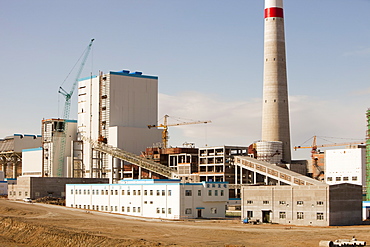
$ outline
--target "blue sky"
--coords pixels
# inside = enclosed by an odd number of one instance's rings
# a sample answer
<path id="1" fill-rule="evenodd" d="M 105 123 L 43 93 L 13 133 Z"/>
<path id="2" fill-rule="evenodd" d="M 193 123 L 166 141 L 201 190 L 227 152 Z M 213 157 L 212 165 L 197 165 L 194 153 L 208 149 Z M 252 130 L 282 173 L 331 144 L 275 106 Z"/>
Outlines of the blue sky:
<path id="1" fill-rule="evenodd" d="M 56 118 L 62 115 L 64 100 L 58 93 L 59 87 L 91 39 L 95 38 L 93 49 L 82 75 L 97 74 L 99 70 L 105 72 L 125 69 L 159 77 L 159 120 L 165 114 L 191 120 L 212 120 L 212 124 L 183 126 L 170 128 L 170 145 L 178 146 L 185 142 L 195 142 L 197 146 L 212 145 L 247 145 L 260 139 L 261 129 L 263 54 L 263 0 L 190 0 L 186 1 L 170 0 L 139 0 L 103 1 L 89 0 L 71 1 L 23 0 L 9 1 L 1 0 L 0 5 L 0 26 L 2 33 L 0 40 L 1 104 L 0 138 L 17 133 L 39 134 L 42 118 Z M 370 104 L 370 18 L 368 14 L 370 0 L 284 0 L 288 71 L 292 145 L 301 145 L 313 135 L 344 138 L 334 142 L 343 142 L 366 137 L 366 122 L 365 113 Z M 73 85 L 73 73 L 63 86 L 67 90 Z M 76 96 L 72 102 L 71 117 L 76 118 Z"/>

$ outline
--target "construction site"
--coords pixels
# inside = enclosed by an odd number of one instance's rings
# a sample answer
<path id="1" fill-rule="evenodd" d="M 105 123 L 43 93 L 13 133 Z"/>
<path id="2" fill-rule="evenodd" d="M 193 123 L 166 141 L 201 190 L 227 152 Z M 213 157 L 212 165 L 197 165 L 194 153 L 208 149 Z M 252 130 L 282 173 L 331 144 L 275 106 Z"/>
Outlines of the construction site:
<path id="1" fill-rule="evenodd" d="M 182 125 L 203 124 L 211 124 L 211 120 L 171 122 L 171 116 L 165 115 L 162 122 L 158 122 L 158 77 L 144 74 L 138 71 L 131 72 L 126 70 L 104 72 L 100 71 L 96 75 L 80 78 L 94 40 L 91 40 L 85 51 L 71 90 L 66 90 L 61 87 L 58 92 L 65 97 L 65 104 L 63 118 L 43 119 L 41 123 L 42 135 L 25 135 L 15 134 L 0 140 L 0 167 L 8 184 L 8 198 L 20 201 L 26 197 L 34 199 L 41 196 L 40 192 L 29 183 L 29 189 L 26 184 L 21 185 L 15 181 L 26 181 L 25 177 L 53 178 L 57 180 L 63 178 L 76 179 L 64 183 L 106 184 L 112 186 L 126 180 L 163 180 L 174 179 L 180 183 L 187 184 L 228 183 L 228 197 L 241 199 L 240 209 L 241 217 L 254 222 L 320 226 L 361 224 L 364 218 L 370 217 L 370 207 L 363 211 L 362 200 L 370 200 L 370 167 L 370 141 L 369 130 L 366 142 L 326 144 L 319 145 L 315 136 L 311 146 L 296 146 L 295 149 L 311 148 L 311 160 L 292 160 L 291 151 L 286 66 L 284 23 L 282 1 L 266 1 L 265 14 L 265 38 L 262 134 L 261 140 L 241 146 L 223 145 L 212 147 L 197 147 L 191 143 L 185 143 L 183 147 L 170 147 L 168 141 L 170 128 Z M 70 120 L 71 99 L 76 90 L 77 98 L 78 120 Z M 319 148 L 334 146 L 347 146 L 336 154 L 321 152 Z M 46 190 L 46 194 L 65 196 L 71 192 Z M 192 217 L 197 218 L 202 207 L 194 205 Z M 82 199 L 79 208 L 89 208 L 95 206 Z M 278 191 L 282 192 L 279 199 L 270 195 Z M 368 130 L 370 128 L 370 111 L 367 111 Z M 318 191 L 311 196 L 306 196 L 308 191 Z M 229 203 L 222 198 L 222 203 Z M 349 150 L 360 150 L 353 153 Z M 119 212 L 124 214 L 123 208 Z"/>

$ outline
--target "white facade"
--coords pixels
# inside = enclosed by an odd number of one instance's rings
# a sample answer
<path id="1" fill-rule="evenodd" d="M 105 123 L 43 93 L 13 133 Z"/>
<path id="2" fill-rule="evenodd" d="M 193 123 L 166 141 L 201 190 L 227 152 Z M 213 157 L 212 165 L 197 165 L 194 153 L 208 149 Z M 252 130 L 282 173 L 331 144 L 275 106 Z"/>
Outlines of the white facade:
<path id="1" fill-rule="evenodd" d="M 326 183 L 331 185 L 335 184 L 346 183 L 350 183 L 365 186 L 366 184 L 366 148 L 355 148 L 351 149 L 343 149 L 325 150 L 325 179 Z"/>
<path id="2" fill-rule="evenodd" d="M 158 77 L 143 75 L 139 72 L 131 73 L 128 71 L 122 71 L 118 72 L 110 72 L 106 74 L 89 78 L 81 79 L 79 83 L 78 94 L 78 134 L 94 141 L 99 140 L 108 144 L 138 155 L 148 147 L 156 143 L 161 141 L 161 130 L 155 129 L 148 129 L 147 125 L 157 124 L 158 106 Z M 85 168 L 85 177 L 99 177 L 96 167 L 99 167 L 101 173 L 106 177 L 112 178 L 112 163 L 111 159 L 104 160 L 102 165 L 95 164 L 98 154 L 91 153 L 90 143 L 84 142 L 83 150 L 84 154 L 83 164 Z"/>
<path id="3" fill-rule="evenodd" d="M 41 148 L 27 149 L 22 150 L 22 176 L 26 176 L 41 177 L 42 175 L 42 148 L 40 147 Z"/>
<path id="4" fill-rule="evenodd" d="M 228 183 L 222 182 L 180 183 L 180 180 L 163 179 L 144 179 L 140 180 L 122 180 L 117 184 L 66 184 L 66 206 L 70 207 L 109 212 L 114 213 L 152 218 L 175 219 L 198 218 L 219 218 L 225 217 L 225 209 L 228 199 Z"/>

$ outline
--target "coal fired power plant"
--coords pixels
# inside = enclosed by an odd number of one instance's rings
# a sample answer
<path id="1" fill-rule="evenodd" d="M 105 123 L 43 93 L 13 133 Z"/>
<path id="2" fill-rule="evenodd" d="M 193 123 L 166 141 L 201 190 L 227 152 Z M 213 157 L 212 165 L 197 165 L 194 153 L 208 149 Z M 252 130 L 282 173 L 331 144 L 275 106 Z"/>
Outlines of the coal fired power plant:
<path id="1" fill-rule="evenodd" d="M 264 76 L 263 97 L 262 130 L 262 141 L 267 142 L 282 142 L 282 161 L 285 163 L 291 163 L 290 132 L 289 113 L 287 82 L 286 61 L 285 40 L 284 25 L 283 0 L 265 0 L 264 21 Z"/>

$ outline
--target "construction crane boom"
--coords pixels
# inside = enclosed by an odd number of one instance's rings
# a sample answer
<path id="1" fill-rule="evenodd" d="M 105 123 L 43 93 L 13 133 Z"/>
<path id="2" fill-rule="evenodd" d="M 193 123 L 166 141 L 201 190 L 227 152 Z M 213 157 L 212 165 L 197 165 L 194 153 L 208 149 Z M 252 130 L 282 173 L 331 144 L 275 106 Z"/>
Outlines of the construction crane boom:
<path id="1" fill-rule="evenodd" d="M 88 56 L 90 52 L 94 39 L 91 39 L 90 43 L 89 44 L 84 53 L 83 58 L 81 62 L 81 64 L 77 72 L 75 80 L 73 85 L 69 93 L 64 89 L 60 86 L 59 89 L 58 93 L 62 94 L 65 98 L 65 104 L 64 108 L 63 119 L 69 119 L 71 100 L 72 96 L 74 92 L 83 69 L 86 62 Z"/>
<path id="2" fill-rule="evenodd" d="M 206 121 L 199 121 L 185 122 L 170 124 L 168 124 L 168 121 L 169 115 L 165 115 L 164 118 L 164 122 L 163 124 L 155 125 L 148 125 L 148 128 L 157 128 L 155 127 L 163 128 L 162 135 L 163 148 L 167 148 L 168 144 L 168 127 L 173 126 L 187 125 L 196 124 L 200 124 L 205 123 L 203 124 L 211 123 L 211 121 L 210 120 Z"/>
<path id="3" fill-rule="evenodd" d="M 65 98 L 65 103 L 63 116 L 64 124 L 59 143 L 59 151 L 57 175 L 58 177 L 62 177 L 63 176 L 64 158 L 66 146 L 66 139 L 67 135 L 68 127 L 66 120 L 68 120 L 70 112 L 71 100 L 73 94 L 77 85 L 83 69 L 86 62 L 92 46 L 94 39 L 91 39 L 90 43 L 89 44 L 85 50 L 83 54 L 82 60 L 78 70 L 72 87 L 70 91 L 68 92 L 60 86 L 58 92 L 64 96 Z"/>

